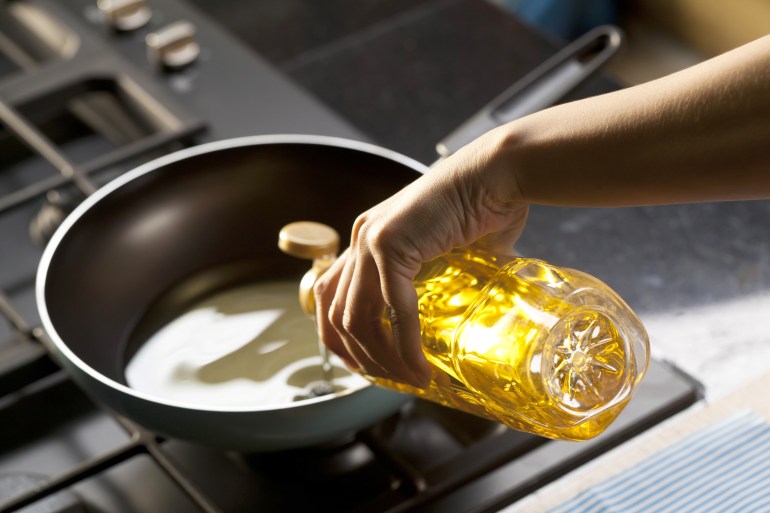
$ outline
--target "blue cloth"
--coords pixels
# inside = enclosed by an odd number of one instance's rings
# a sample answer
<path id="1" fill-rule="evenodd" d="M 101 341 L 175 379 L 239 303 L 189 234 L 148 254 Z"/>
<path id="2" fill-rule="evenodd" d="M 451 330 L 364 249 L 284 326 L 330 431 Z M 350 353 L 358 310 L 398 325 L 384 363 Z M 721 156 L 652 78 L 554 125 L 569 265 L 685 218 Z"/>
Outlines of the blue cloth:
<path id="1" fill-rule="evenodd" d="M 549 513 L 660 513 L 664 512 L 679 513 L 770 513 L 770 424 L 748 411 L 731 416 L 720 422 L 694 433 L 644 461 L 640 464 L 582 492 L 571 500 L 549 511 Z"/>

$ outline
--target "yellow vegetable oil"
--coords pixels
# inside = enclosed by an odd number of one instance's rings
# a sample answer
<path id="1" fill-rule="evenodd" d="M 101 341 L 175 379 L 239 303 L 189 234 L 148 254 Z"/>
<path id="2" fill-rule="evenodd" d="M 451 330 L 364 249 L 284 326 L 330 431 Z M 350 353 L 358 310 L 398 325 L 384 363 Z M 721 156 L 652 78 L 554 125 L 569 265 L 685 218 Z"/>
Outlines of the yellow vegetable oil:
<path id="1" fill-rule="evenodd" d="M 433 369 L 433 379 L 425 390 L 385 379 L 367 376 L 374 383 L 504 423 L 511 428 L 555 439 L 585 440 L 600 434 L 617 416 L 633 395 L 647 368 L 649 355 L 647 334 L 638 318 L 623 300 L 600 280 L 579 271 L 555 267 L 537 259 L 517 258 L 503 264 L 494 257 L 480 251 L 453 251 L 424 265 L 416 279 L 423 350 Z"/>

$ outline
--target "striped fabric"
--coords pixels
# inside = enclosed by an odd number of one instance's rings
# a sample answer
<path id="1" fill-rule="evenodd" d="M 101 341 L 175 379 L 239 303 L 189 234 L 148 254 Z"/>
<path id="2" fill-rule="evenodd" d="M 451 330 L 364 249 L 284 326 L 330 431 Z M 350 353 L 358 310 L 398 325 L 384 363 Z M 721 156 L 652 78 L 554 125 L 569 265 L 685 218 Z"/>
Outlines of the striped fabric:
<path id="1" fill-rule="evenodd" d="M 770 513 L 770 425 L 752 412 L 746 411 L 731 416 L 717 423 L 694 433 L 645 460 L 635 467 L 585 490 L 561 506 L 552 509 L 547 513 L 633 513 L 637 512 L 716 513 Z"/>

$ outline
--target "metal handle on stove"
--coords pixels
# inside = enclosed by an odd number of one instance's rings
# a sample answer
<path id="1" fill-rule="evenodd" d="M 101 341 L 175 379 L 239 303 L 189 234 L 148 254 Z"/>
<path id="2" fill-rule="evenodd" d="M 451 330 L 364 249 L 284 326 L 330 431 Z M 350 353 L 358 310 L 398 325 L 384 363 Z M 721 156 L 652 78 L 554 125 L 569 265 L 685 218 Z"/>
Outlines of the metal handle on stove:
<path id="1" fill-rule="evenodd" d="M 620 48 L 623 36 L 621 30 L 615 26 L 605 25 L 591 30 L 568 45 L 513 85 L 496 98 L 475 115 L 456 129 L 437 145 L 437 151 L 441 157 L 446 157 L 488 131 L 501 125 L 543 109 L 552 106 L 601 68 Z"/>

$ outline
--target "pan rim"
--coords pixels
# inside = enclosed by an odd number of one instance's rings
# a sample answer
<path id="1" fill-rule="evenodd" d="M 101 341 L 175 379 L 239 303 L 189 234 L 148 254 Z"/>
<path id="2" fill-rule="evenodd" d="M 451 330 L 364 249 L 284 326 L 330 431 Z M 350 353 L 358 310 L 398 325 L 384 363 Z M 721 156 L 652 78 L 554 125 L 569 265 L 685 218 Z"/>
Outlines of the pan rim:
<path id="1" fill-rule="evenodd" d="M 173 163 L 204 154 L 240 147 L 279 144 L 306 144 L 350 149 L 381 156 L 413 169 L 423 175 L 429 167 L 396 151 L 366 142 L 333 136 L 305 134 L 271 134 L 238 137 L 209 142 L 176 151 L 143 164 L 126 172 L 101 187 L 82 202 L 68 215 L 53 235 L 43 252 L 37 271 L 35 283 L 35 298 L 45 336 L 42 340 L 53 345 L 52 351 L 59 354 L 79 370 L 106 387 L 140 400 L 175 408 L 208 412 L 239 413 L 250 413 L 283 410 L 290 410 L 344 397 L 374 387 L 370 382 L 332 394 L 286 404 L 243 406 L 229 406 L 204 405 L 171 400 L 138 391 L 103 375 L 80 358 L 59 335 L 49 315 L 45 292 L 48 273 L 55 253 L 67 234 L 92 207 L 120 188 L 146 174 Z"/>

